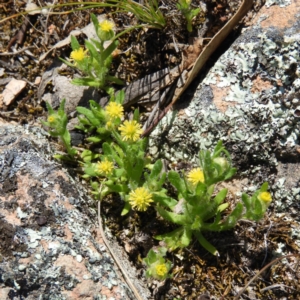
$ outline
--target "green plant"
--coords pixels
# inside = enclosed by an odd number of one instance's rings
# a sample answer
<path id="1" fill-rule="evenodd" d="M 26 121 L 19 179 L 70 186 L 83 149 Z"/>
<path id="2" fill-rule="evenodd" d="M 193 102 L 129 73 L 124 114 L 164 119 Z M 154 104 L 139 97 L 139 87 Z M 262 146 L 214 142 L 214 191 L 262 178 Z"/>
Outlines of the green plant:
<path id="1" fill-rule="evenodd" d="M 230 156 L 220 140 L 213 151 L 199 151 L 199 167 L 191 170 L 187 175 L 172 171 L 167 174 L 163 171 L 163 165 L 161 159 L 153 163 L 147 155 L 148 140 L 140 137 L 142 133 L 142 128 L 139 122 L 139 112 L 135 109 L 132 120 L 125 120 L 123 105 L 125 95 L 123 91 L 116 93 L 107 83 L 119 80 L 108 75 L 113 52 L 117 46 L 111 22 L 106 20 L 99 24 L 94 14 L 92 18 L 99 41 L 93 40 L 85 42 L 87 50 L 81 48 L 76 38 L 72 37 L 72 50 L 71 57 L 75 64 L 65 62 L 71 66 L 77 68 L 89 76 L 72 80 L 74 84 L 95 86 L 103 89 L 110 95 L 109 104 L 104 108 L 94 101 L 90 99 L 90 108 L 77 107 L 79 124 L 76 128 L 86 133 L 86 140 L 90 147 L 81 152 L 79 160 L 83 173 L 83 178 L 90 180 L 90 184 L 96 199 L 101 201 L 106 196 L 113 193 L 118 194 L 124 203 L 122 215 L 127 214 L 131 209 L 146 212 L 149 206 L 153 205 L 159 215 L 165 220 L 178 226 L 174 231 L 156 236 L 157 240 L 162 240 L 166 248 L 160 248 L 156 251 L 151 249 L 144 261 L 147 266 L 147 275 L 162 280 L 167 279 L 171 264 L 164 257 L 167 251 L 188 247 L 194 238 L 208 251 L 216 256 L 218 253 L 217 249 L 207 241 L 203 235 L 204 231 L 222 231 L 232 229 L 237 223 L 242 218 L 258 221 L 263 217 L 272 199 L 266 182 L 252 197 L 242 194 L 242 202 L 236 203 L 234 208 L 226 200 L 228 189 L 218 189 L 218 183 L 228 180 L 236 173 L 236 169 L 232 167 Z M 64 111 L 65 100 L 63 100 L 57 112 L 47 103 L 49 114 L 47 122 L 42 122 L 50 128 L 50 134 L 61 138 L 70 158 L 73 159 L 77 152 L 71 146 L 70 134 L 67 130 L 67 117 Z M 190 1 L 179 0 L 181 10 L 187 9 L 183 4 L 190 6 Z M 166 188 L 166 181 L 172 185 L 174 189 L 171 194 Z M 108 40 L 113 41 L 105 50 L 103 43 Z M 120 1 L 124 4 L 130 1 Z"/>
<path id="2" fill-rule="evenodd" d="M 190 32 L 192 32 L 192 22 L 193 18 L 197 16 L 199 14 L 200 10 L 200 8 L 194 9 L 191 8 L 191 0 L 178 0 L 177 7 L 181 12 L 185 18 L 187 22 L 187 30 Z"/>
<path id="3" fill-rule="evenodd" d="M 156 208 L 157 212 L 166 220 L 180 226 L 172 232 L 155 237 L 164 241 L 170 251 L 180 248 L 187 247 L 191 242 L 194 236 L 204 248 L 214 255 L 218 254 L 216 248 L 208 242 L 202 234 L 205 231 L 222 231 L 232 229 L 240 218 L 246 218 L 257 221 L 262 218 L 271 200 L 271 196 L 267 191 L 268 186 L 265 182 L 259 190 L 251 198 L 244 193 L 242 199 L 246 208 L 246 214 L 242 203 L 237 203 L 234 209 L 223 219 L 222 215 L 229 206 L 229 203 L 223 203 L 226 198 L 228 190 L 223 189 L 216 193 L 215 188 L 216 184 L 232 177 L 235 173 L 236 169 L 231 167 L 229 154 L 220 141 L 216 146 L 212 154 L 208 151 L 201 151 L 199 155 L 200 167 L 192 170 L 187 176 L 181 177 L 176 171 L 170 171 L 167 178 L 177 191 L 177 199 L 173 199 L 175 203 L 169 199 L 162 206 L 162 200 Z"/>
<path id="4" fill-rule="evenodd" d="M 232 229 L 237 223 L 242 218 L 258 221 L 263 217 L 272 199 L 268 189 L 268 184 L 264 183 L 258 191 L 251 197 L 246 194 L 242 194 L 242 202 L 238 202 L 232 210 L 226 213 L 230 205 L 225 202 L 228 190 L 225 188 L 215 192 L 217 184 L 231 178 L 236 173 L 236 169 L 232 168 L 229 154 L 220 140 L 213 151 L 199 151 L 199 167 L 193 169 L 186 175 L 171 171 L 166 176 L 160 159 L 154 163 L 146 156 L 147 140 L 139 138 L 142 132 L 137 109 L 134 113 L 133 119 L 123 121 L 123 108 L 124 92 L 120 92 L 115 95 L 111 90 L 111 97 L 106 109 L 90 100 L 91 109 L 78 107 L 80 124 L 78 127 L 89 135 L 87 139 L 94 144 L 102 142 L 102 153 L 95 153 L 90 150 L 84 150 L 81 154 L 84 178 L 89 179 L 96 199 L 101 200 L 107 195 L 113 193 L 119 194 L 124 203 L 122 215 L 126 214 L 132 209 L 139 211 L 146 212 L 149 206 L 153 204 L 159 215 L 167 221 L 175 224 L 179 227 L 172 232 L 156 236 L 157 240 L 163 240 L 168 250 L 173 251 L 178 248 L 188 247 L 194 237 L 205 249 L 216 256 L 218 253 L 217 249 L 206 240 L 202 233 L 206 231 L 222 231 Z M 48 103 L 47 105 L 49 112 L 48 122 L 43 123 L 52 128 L 51 135 L 61 137 L 69 154 L 75 156 L 70 144 L 70 137 L 66 129 L 66 115 L 64 111 L 64 100 L 56 114 Z M 171 265 L 164 260 L 165 250 L 156 252 L 151 250 L 145 260 L 147 267 L 147 276 L 152 276 L 158 279 L 165 279 Z M 177 193 L 177 197 L 171 197 L 164 184 L 167 180 L 172 184 Z"/>
<path id="5" fill-rule="evenodd" d="M 133 119 L 123 121 L 123 108 L 124 92 L 120 92 L 115 95 L 111 89 L 111 97 L 108 105 L 104 108 L 90 100 L 91 109 L 78 107 L 80 125 L 78 127 L 89 135 L 87 140 L 93 144 L 102 142 L 102 153 L 95 153 L 90 150 L 84 150 L 81 154 L 84 178 L 89 179 L 96 199 L 101 200 L 107 195 L 113 193 L 119 194 L 124 203 L 122 215 L 126 214 L 132 209 L 145 212 L 152 203 L 159 215 L 167 221 L 175 224 L 179 227 L 172 232 L 156 236 L 157 240 L 163 240 L 168 250 L 173 251 L 178 248 L 188 247 L 194 237 L 205 249 L 216 256 L 218 253 L 217 249 L 206 240 L 202 233 L 206 231 L 222 231 L 232 229 L 237 223 L 242 218 L 258 221 L 263 217 L 272 199 L 268 189 L 268 184 L 264 183 L 251 197 L 246 194 L 242 194 L 242 202 L 238 202 L 232 210 L 226 213 L 230 203 L 224 203 L 228 190 L 224 188 L 216 192 L 216 185 L 230 178 L 236 173 L 236 169 L 232 168 L 229 154 L 220 140 L 213 151 L 199 151 L 199 167 L 193 169 L 187 174 L 182 176 L 174 171 L 169 171 L 168 176 L 163 171 L 163 163 L 158 159 L 154 164 L 146 155 L 147 139 L 140 137 L 142 130 L 139 121 L 139 112 L 135 110 Z M 64 102 L 63 100 L 57 113 L 47 104 L 49 112 L 48 122 L 43 123 L 51 128 L 50 135 L 61 137 L 69 155 L 73 157 L 76 152 L 70 145 L 70 135 L 66 129 L 67 119 L 64 109 Z M 162 252 L 155 252 L 151 251 L 145 261 L 148 267 L 147 274 L 156 278 L 160 276 L 165 279 L 164 271 L 171 266 L 164 261 Z M 172 184 L 177 193 L 176 197 L 169 196 L 169 192 L 164 186 L 166 179 Z"/>
<path id="6" fill-rule="evenodd" d="M 167 260 L 164 258 L 167 252 L 167 249 L 163 247 L 159 247 L 159 248 L 154 251 L 152 248 L 148 253 L 146 257 L 143 261 L 144 261 L 147 267 L 146 274 L 147 277 L 152 277 L 159 280 L 164 280 L 169 277 L 169 272 L 171 268 L 171 262 Z"/>
<path id="7" fill-rule="evenodd" d="M 91 39 L 91 41 L 86 40 L 85 43 L 86 51 L 82 48 L 75 37 L 71 36 L 71 44 L 72 50 L 70 57 L 73 61 L 73 64 L 63 59 L 60 59 L 69 66 L 78 69 L 83 72 L 83 74 L 88 76 L 81 78 L 76 78 L 72 80 L 72 84 L 78 85 L 95 87 L 103 89 L 107 91 L 107 81 L 118 84 L 124 84 L 121 80 L 108 74 L 111 66 L 113 52 L 115 51 L 118 45 L 118 41 L 113 39 L 115 35 L 113 30 L 114 24 L 106 19 L 100 23 L 99 23 L 95 15 L 91 14 L 91 16 L 95 30 L 99 40 Z M 112 40 L 108 47 L 105 49 L 104 42 Z"/>
<path id="8" fill-rule="evenodd" d="M 44 125 L 50 128 L 49 133 L 51 136 L 60 138 L 64 145 L 70 158 L 74 158 L 77 152 L 74 148 L 71 147 L 71 139 L 69 131 L 67 129 L 68 118 L 64 110 L 65 104 L 65 100 L 64 98 L 61 102 L 59 109 L 58 109 L 56 113 L 48 102 L 46 102 L 48 112 L 48 116 L 47 121 L 48 122 L 42 121 L 43 125 Z M 54 156 L 59 159 L 66 158 L 68 158 L 67 157 L 59 155 Z"/>
<path id="9" fill-rule="evenodd" d="M 147 147 L 147 139 L 140 139 L 140 135 L 142 131 L 139 121 L 139 115 L 138 110 L 135 111 L 132 120 L 126 120 L 122 122 L 123 117 L 123 109 L 122 105 L 125 95 L 123 91 L 118 92 L 115 96 L 111 90 L 111 96 L 108 104 L 104 109 L 98 104 L 91 100 L 89 109 L 82 107 L 77 107 L 78 117 L 80 123 L 76 128 L 84 131 L 87 135 L 87 141 L 94 144 L 98 143 L 102 143 L 102 154 L 96 154 L 89 150 L 85 150 L 81 155 L 83 162 L 84 178 L 90 178 L 94 193 L 97 199 L 103 199 L 104 196 L 114 192 L 119 194 L 124 202 L 124 208 L 122 214 L 128 213 L 131 208 L 141 211 L 145 211 L 152 201 L 153 193 L 161 192 L 167 174 L 160 175 L 162 168 L 161 160 L 152 165 L 145 152 Z M 144 171 L 152 169 L 149 173 Z"/>
<path id="10" fill-rule="evenodd" d="M 165 27 L 166 23 L 164 16 L 160 10 L 158 6 L 158 0 L 144 0 L 142 5 L 138 2 L 129 0 L 107 0 L 107 3 L 113 3 L 119 8 L 118 12 L 130 12 L 141 22 L 147 27 L 159 29 L 163 29 Z"/>

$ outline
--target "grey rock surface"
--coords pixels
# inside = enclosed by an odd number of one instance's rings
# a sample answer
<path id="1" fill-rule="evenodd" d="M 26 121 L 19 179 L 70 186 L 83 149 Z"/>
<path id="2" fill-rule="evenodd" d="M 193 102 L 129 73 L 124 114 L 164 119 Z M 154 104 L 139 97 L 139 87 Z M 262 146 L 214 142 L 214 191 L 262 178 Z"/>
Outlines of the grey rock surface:
<path id="1" fill-rule="evenodd" d="M 90 87 L 82 86 L 76 86 L 71 83 L 71 79 L 68 77 L 60 75 L 59 72 L 63 70 L 66 66 L 59 61 L 55 60 L 48 70 L 43 74 L 41 82 L 39 86 L 38 93 L 38 99 L 49 102 L 51 106 L 55 109 L 57 109 L 61 103 L 62 99 L 67 99 L 65 107 L 65 110 L 68 115 L 75 112 L 77 106 L 89 107 L 89 100 L 100 101 L 100 95 L 96 89 Z M 53 87 L 52 91 L 45 93 L 46 87 L 51 81 Z"/>
<path id="2" fill-rule="evenodd" d="M 274 198 L 274 206 L 277 212 L 290 212 L 293 218 L 299 221 L 300 179 L 300 59 L 300 2 L 296 0 L 289 1 L 268 1 L 268 5 L 264 6 L 240 36 L 216 62 L 199 84 L 191 101 L 187 102 L 183 97 L 176 106 L 174 111 L 169 113 L 161 122 L 151 136 L 150 147 L 153 156 L 164 157 L 175 165 L 182 162 L 190 162 L 196 166 L 198 159 L 198 152 L 202 149 L 213 149 L 218 140 L 222 140 L 232 156 L 233 162 L 241 176 L 241 180 L 246 178 L 252 186 L 249 188 L 253 190 L 265 181 L 269 181 Z"/>
<path id="3" fill-rule="evenodd" d="M 87 195 L 87 191 L 63 169 L 61 165 L 51 159 L 53 153 L 47 140 L 42 130 L 38 128 L 17 126 L 0 123 L 0 299 L 55 299 L 59 300 L 90 299 L 133 299 L 126 284 L 122 280 L 117 267 L 106 248 L 100 234 L 94 201 Z M 136 276 L 128 261 L 127 264 L 128 271 L 135 278 Z M 148 292 L 141 287 L 141 293 L 145 295 L 145 299 L 150 299 Z M 122 257 L 123 262 L 127 259 Z"/>
<path id="4" fill-rule="evenodd" d="M 287 217 L 299 222 L 300 178 L 300 125 L 299 121 L 300 115 L 300 2 L 296 0 L 268 0 L 265 7 L 260 11 L 252 23 L 220 58 L 199 84 L 192 100 L 188 103 L 178 103 L 175 111 L 169 113 L 151 135 L 150 148 L 153 156 L 161 156 L 173 163 L 187 162 L 196 165 L 198 152 L 202 149 L 212 149 L 218 140 L 222 140 L 232 156 L 233 162 L 241 175 L 233 182 L 245 192 L 253 191 L 264 181 L 269 181 L 274 200 L 272 206 L 276 213 L 288 213 Z M 0 299 L 133 299 L 105 247 L 98 229 L 96 213 L 93 200 L 88 197 L 86 190 L 55 162 L 51 158 L 53 153 L 42 131 L 34 128 L 0 124 Z M 300 226 L 295 226 L 292 230 L 293 237 L 300 242 Z M 70 112 L 77 106 L 81 96 L 71 104 Z M 149 292 L 144 288 L 145 299 L 150 299 Z M 128 263 L 127 271 L 132 269 Z M 87 100 L 96 98 L 88 96 Z"/>

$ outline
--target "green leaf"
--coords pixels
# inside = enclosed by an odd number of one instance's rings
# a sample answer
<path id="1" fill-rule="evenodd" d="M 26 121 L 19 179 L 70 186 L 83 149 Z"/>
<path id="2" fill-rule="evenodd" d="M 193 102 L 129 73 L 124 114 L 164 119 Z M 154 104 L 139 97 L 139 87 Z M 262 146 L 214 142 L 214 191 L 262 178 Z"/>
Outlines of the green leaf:
<path id="1" fill-rule="evenodd" d="M 86 164 L 84 168 L 84 173 L 90 176 L 94 176 L 93 177 L 97 176 L 97 174 L 95 170 L 95 167 L 91 164 Z"/>
<path id="2" fill-rule="evenodd" d="M 198 15 L 200 11 L 200 8 L 195 9 L 191 10 L 191 19 L 192 19 Z"/>
<path id="3" fill-rule="evenodd" d="M 123 159 L 120 158 L 117 153 L 109 143 L 105 142 L 104 142 L 102 146 L 102 149 L 105 156 L 112 157 L 112 161 L 113 160 L 117 163 L 119 167 L 123 167 L 124 164 Z"/>
<path id="4" fill-rule="evenodd" d="M 68 66 L 72 68 L 76 68 L 76 66 L 68 61 L 62 58 L 58 58 Z"/>
<path id="5" fill-rule="evenodd" d="M 102 139 L 101 138 L 96 136 L 91 136 L 93 137 L 88 137 L 86 140 L 93 143 L 99 143 Z"/>
<path id="6" fill-rule="evenodd" d="M 48 114 L 50 115 L 55 113 L 55 112 L 51 105 L 46 101 L 45 103 L 46 105 L 47 111 L 48 109 Z"/>
<path id="7" fill-rule="evenodd" d="M 168 174 L 168 178 L 171 184 L 177 189 L 179 193 L 184 194 L 186 190 L 185 185 L 183 181 L 178 173 L 174 171 L 170 171 Z"/>
<path id="8" fill-rule="evenodd" d="M 219 205 L 223 202 L 227 195 L 228 189 L 222 189 L 215 197 L 213 200 L 217 205 Z"/>
<path id="9" fill-rule="evenodd" d="M 241 203 L 237 203 L 236 207 L 235 208 L 231 213 L 226 219 L 224 223 L 220 226 L 220 230 L 227 230 L 233 228 L 236 224 L 238 220 L 242 217 L 243 211 L 243 206 Z"/>
<path id="10" fill-rule="evenodd" d="M 101 125 L 100 121 L 97 119 L 91 110 L 84 107 L 82 107 L 78 106 L 76 109 L 78 113 L 79 113 L 85 116 L 93 126 L 97 127 Z"/>
<path id="11" fill-rule="evenodd" d="M 259 199 L 255 199 L 254 202 L 255 206 L 254 204 L 254 213 L 257 215 L 262 215 L 263 213 L 263 208 L 261 202 L 260 203 Z"/>
<path id="12" fill-rule="evenodd" d="M 85 39 L 85 44 L 87 49 L 89 50 L 91 57 L 95 59 L 100 66 L 102 66 L 104 62 L 103 62 L 101 54 L 99 53 L 95 47 L 90 41 L 86 40 Z"/>
<path id="13" fill-rule="evenodd" d="M 251 199 L 247 194 L 243 193 L 242 196 L 242 200 L 245 206 L 247 211 L 249 211 L 251 208 L 251 201 L 252 203 Z"/>
<path id="14" fill-rule="evenodd" d="M 159 176 L 162 170 L 163 165 L 161 160 L 160 159 L 156 161 L 155 164 L 154 164 L 149 177 L 151 179 L 158 179 Z"/>
<path id="15" fill-rule="evenodd" d="M 124 81 L 116 77 L 108 75 L 106 75 L 106 80 L 119 85 L 124 85 Z"/>
<path id="16" fill-rule="evenodd" d="M 145 259 L 144 257 L 144 261 L 147 265 L 148 266 L 149 266 L 157 261 L 157 255 L 151 248 L 147 255 Z"/>
<path id="17" fill-rule="evenodd" d="M 99 22 L 96 16 L 92 13 L 91 12 L 90 16 L 92 20 L 96 33 L 97 31 L 97 30 L 99 27 Z"/>
<path id="18" fill-rule="evenodd" d="M 122 105 L 123 105 L 125 97 L 125 93 L 124 90 L 121 90 L 117 92 L 115 96 L 116 97 L 115 99 L 116 103 L 118 103 Z"/>
<path id="19" fill-rule="evenodd" d="M 206 184 L 205 184 L 201 182 L 199 182 L 196 187 L 195 190 L 195 194 L 200 198 L 201 198 L 205 195 L 207 191 L 207 187 Z"/>
<path id="20" fill-rule="evenodd" d="M 112 184 L 105 182 L 107 183 L 105 183 L 108 188 L 109 188 L 111 192 L 121 193 L 123 192 L 127 192 L 128 188 L 127 189 L 126 185 L 118 184 Z"/>
<path id="21" fill-rule="evenodd" d="M 153 196 L 153 200 L 157 203 L 158 203 L 163 206 L 170 208 L 174 207 L 174 206 L 179 202 L 174 199 L 170 197 L 162 195 L 160 195 L 156 193 L 154 193 Z"/>
<path id="22" fill-rule="evenodd" d="M 124 175 L 125 171 L 123 168 L 119 168 L 121 169 L 116 169 L 115 172 L 115 176 L 118 178 L 122 177 Z"/>
<path id="23" fill-rule="evenodd" d="M 105 142 L 104 144 L 103 142 L 102 148 L 104 155 L 113 155 L 113 151 L 114 153 L 112 146 L 109 144 Z"/>
<path id="24" fill-rule="evenodd" d="M 191 241 L 192 233 L 190 229 L 182 227 L 179 228 L 169 233 L 155 236 L 156 239 L 160 240 L 164 240 L 167 246 L 171 251 L 176 249 L 179 248 L 183 248 L 187 247 L 190 243 Z"/>
<path id="25" fill-rule="evenodd" d="M 125 169 L 127 173 L 129 178 L 139 185 L 141 179 L 142 173 L 144 169 L 144 158 L 138 157 L 133 158 L 134 153 L 128 154 L 130 153 L 127 153 L 127 157 L 123 160 L 124 164 L 124 169 Z"/>
<path id="26" fill-rule="evenodd" d="M 91 39 L 93 38 L 89 39 L 93 42 L 94 46 L 96 46 L 96 48 L 98 48 L 101 52 L 103 50 L 103 46 L 102 43 L 95 39 Z"/>
<path id="27" fill-rule="evenodd" d="M 117 143 L 122 149 L 125 153 L 127 151 L 128 147 L 128 143 L 124 142 L 121 137 L 119 133 L 117 131 L 113 129 L 112 132 L 112 134 L 115 139 Z"/>
<path id="28" fill-rule="evenodd" d="M 72 80 L 72 84 L 80 86 L 88 86 L 93 87 L 100 88 L 102 87 L 102 83 L 99 81 L 92 78 L 86 77 L 88 78 L 76 78 Z"/>
<path id="29" fill-rule="evenodd" d="M 103 61 L 107 59 L 108 57 L 112 55 L 113 51 L 118 47 L 118 41 L 117 40 L 113 41 L 101 54 L 102 58 Z"/>
<path id="30" fill-rule="evenodd" d="M 214 158 L 219 156 L 221 152 L 222 152 L 224 148 L 223 146 L 223 142 L 220 140 L 215 147 L 213 152 L 213 156 Z"/>
<path id="31" fill-rule="evenodd" d="M 182 248 L 188 247 L 191 241 L 192 237 L 192 231 L 188 229 L 185 227 L 183 231 L 183 234 L 182 234 L 180 239 L 181 247 Z"/>
<path id="32" fill-rule="evenodd" d="M 137 109 L 134 110 L 133 120 L 137 121 L 138 123 L 140 119 L 139 113 L 139 110 Z"/>
<path id="33" fill-rule="evenodd" d="M 173 223 L 180 225 L 185 225 L 187 222 L 186 216 L 185 215 L 181 215 L 171 212 L 167 211 L 164 209 L 160 207 L 156 207 L 156 209 L 161 216 L 166 220 Z"/>
<path id="34" fill-rule="evenodd" d="M 264 182 L 261 187 L 260 190 L 260 192 L 266 192 L 268 189 L 268 183 L 266 182 Z"/>
<path id="35" fill-rule="evenodd" d="M 193 232 L 196 237 L 201 245 L 203 247 L 209 252 L 214 255 L 217 256 L 219 256 L 219 253 L 215 247 L 207 241 L 201 233 L 202 232 Z"/>
<path id="36" fill-rule="evenodd" d="M 167 175 L 166 173 L 163 173 L 158 181 L 156 181 L 156 189 L 161 189 L 163 184 L 164 184 L 166 179 Z"/>
<path id="37" fill-rule="evenodd" d="M 229 179 L 236 174 L 237 169 L 235 168 L 231 168 L 226 174 L 224 180 L 228 180 Z"/>
<path id="38" fill-rule="evenodd" d="M 228 203 L 224 203 L 220 205 L 219 206 L 217 209 L 217 210 L 220 214 L 222 212 L 229 207 L 229 204 Z"/>
<path id="39" fill-rule="evenodd" d="M 102 107 L 99 104 L 92 100 L 90 100 L 90 107 L 93 114 L 95 118 L 97 118 L 102 126 L 106 123 L 106 113 Z"/>
<path id="40" fill-rule="evenodd" d="M 75 36 L 71 36 L 71 47 L 73 51 L 76 50 L 80 49 L 80 45 L 76 37 Z"/>
<path id="41" fill-rule="evenodd" d="M 131 209 L 131 207 L 129 203 L 127 202 L 125 202 L 125 205 L 121 213 L 121 216 L 123 216 L 129 213 Z"/>

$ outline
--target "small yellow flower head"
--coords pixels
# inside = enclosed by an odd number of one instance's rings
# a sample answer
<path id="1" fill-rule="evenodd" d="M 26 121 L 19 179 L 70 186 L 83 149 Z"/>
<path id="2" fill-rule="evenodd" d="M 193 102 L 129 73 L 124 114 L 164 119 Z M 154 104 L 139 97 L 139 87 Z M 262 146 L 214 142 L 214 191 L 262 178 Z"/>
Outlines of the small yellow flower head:
<path id="1" fill-rule="evenodd" d="M 152 194 L 146 189 L 144 187 L 140 187 L 130 192 L 129 197 L 129 202 L 132 207 L 132 208 L 136 208 L 136 210 L 141 211 L 146 211 L 151 202 L 153 202 L 152 198 Z"/>
<path id="2" fill-rule="evenodd" d="M 79 49 L 72 51 L 70 55 L 71 56 L 69 57 L 77 62 L 82 61 L 85 57 L 86 52 L 85 52 L 83 48 L 79 48 Z"/>
<path id="3" fill-rule="evenodd" d="M 50 123 L 54 123 L 56 121 L 56 117 L 52 115 L 48 116 L 47 122 L 48 121 Z"/>
<path id="4" fill-rule="evenodd" d="M 106 20 L 105 20 L 100 23 L 99 24 L 100 29 L 103 31 L 108 32 L 112 30 L 113 30 L 114 26 L 114 23 L 110 21 Z"/>
<path id="5" fill-rule="evenodd" d="M 105 160 L 101 162 L 98 162 L 96 165 L 96 171 L 101 174 L 106 176 L 110 174 L 112 172 L 113 168 L 113 164 L 110 160 L 109 162 L 105 157 Z"/>
<path id="6" fill-rule="evenodd" d="M 204 183 L 203 182 L 205 181 L 204 176 L 204 175 L 203 171 L 199 168 L 194 168 L 196 169 L 193 169 L 189 172 L 187 178 L 188 176 L 188 181 L 190 181 L 193 185 L 197 185 L 200 182 Z"/>
<path id="7" fill-rule="evenodd" d="M 114 29 L 114 23 L 110 21 L 106 20 L 105 20 L 100 23 L 99 22 L 99 27 L 97 31 L 98 36 L 101 41 L 107 41 L 113 38 L 114 34 L 113 27 Z"/>
<path id="8" fill-rule="evenodd" d="M 271 194 L 268 192 L 262 192 L 258 195 L 258 199 L 262 201 L 267 204 L 269 204 L 272 200 Z"/>
<path id="9" fill-rule="evenodd" d="M 191 1 L 192 0 L 185 0 L 188 5 L 190 5 Z"/>
<path id="10" fill-rule="evenodd" d="M 118 103 L 114 102 L 110 102 L 106 107 L 105 109 L 110 119 L 122 118 L 123 116 L 123 112 L 124 110 L 122 105 Z"/>
<path id="11" fill-rule="evenodd" d="M 121 133 L 122 139 L 125 141 L 137 141 L 142 133 L 143 131 L 140 124 L 138 124 L 136 120 L 128 121 L 127 120 L 118 128 Z"/>
<path id="12" fill-rule="evenodd" d="M 164 264 L 159 264 L 155 266 L 155 270 L 157 275 L 160 277 L 165 277 L 168 272 L 168 268 L 167 268 L 166 264 L 162 263 Z"/>

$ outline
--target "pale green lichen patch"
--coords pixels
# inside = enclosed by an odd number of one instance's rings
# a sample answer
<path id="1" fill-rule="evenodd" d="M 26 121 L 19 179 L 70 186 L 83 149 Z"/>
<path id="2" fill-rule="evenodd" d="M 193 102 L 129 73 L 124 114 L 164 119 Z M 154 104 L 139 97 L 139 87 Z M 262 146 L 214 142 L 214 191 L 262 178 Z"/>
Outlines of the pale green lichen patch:
<path id="1" fill-rule="evenodd" d="M 227 148 L 232 155 L 234 164 L 242 170 L 243 176 L 252 178 L 254 183 L 260 180 L 271 180 L 274 193 L 274 205 L 282 211 L 288 207 L 295 206 L 299 199 L 299 191 L 295 186 L 289 189 L 276 178 L 274 172 L 283 157 L 296 156 L 300 141 L 300 125 L 299 121 L 300 111 L 300 40 L 299 35 L 300 23 L 296 22 L 284 30 L 280 30 L 275 27 L 261 28 L 259 23 L 246 31 L 218 60 L 200 84 L 187 108 L 174 119 L 170 113 L 160 124 L 152 134 L 150 145 L 160 145 L 160 154 L 157 150 L 151 154 L 160 155 L 175 164 L 182 161 L 195 164 L 199 150 L 204 149 L 212 149 L 219 139 L 223 140 Z M 226 106 L 226 112 L 220 111 L 214 103 L 215 99 L 214 88 L 223 90 L 220 101 L 234 103 L 234 106 Z"/>
<path id="2" fill-rule="evenodd" d="M 291 0 L 267 0 L 265 4 L 266 6 L 267 7 L 271 7 L 269 6 L 276 4 L 274 5 L 279 5 L 280 7 L 284 7 L 291 4 Z"/>

